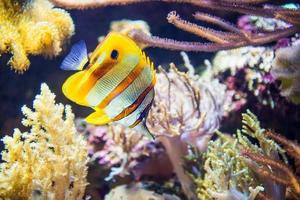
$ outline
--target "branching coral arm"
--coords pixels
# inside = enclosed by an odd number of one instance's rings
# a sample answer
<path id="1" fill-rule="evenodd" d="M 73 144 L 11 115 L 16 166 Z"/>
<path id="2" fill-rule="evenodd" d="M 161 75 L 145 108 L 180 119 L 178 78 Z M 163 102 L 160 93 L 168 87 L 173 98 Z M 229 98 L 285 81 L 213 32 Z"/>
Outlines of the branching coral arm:
<path id="1" fill-rule="evenodd" d="M 281 173 L 273 173 L 269 170 L 267 170 L 263 168 L 257 168 L 256 170 L 258 174 L 264 177 L 268 177 L 274 181 L 284 185 L 291 186 L 294 192 L 298 195 L 300 195 L 300 183 L 299 178 L 295 175 L 293 173 L 289 168 L 288 166 L 281 162 L 277 160 L 273 160 L 265 156 L 255 153 L 251 152 L 247 150 L 242 150 L 242 154 L 247 157 L 256 162 L 263 165 L 264 166 L 269 166 L 271 167 L 273 172 L 276 171 L 283 172 Z"/>
<path id="2" fill-rule="evenodd" d="M 275 141 L 283 145 L 288 154 L 289 155 L 293 158 L 295 159 L 296 171 L 298 173 L 300 173 L 300 148 L 299 144 L 296 143 L 289 140 L 283 136 L 280 135 L 272 132 L 272 131 L 269 130 L 265 132 L 265 134 L 268 138 L 269 137 Z"/>
<path id="3" fill-rule="evenodd" d="M 210 15 L 209 14 L 200 12 L 197 12 L 193 15 L 195 19 L 200 20 L 205 22 L 210 23 L 217 25 L 222 28 L 226 30 L 240 34 L 241 33 L 240 29 L 239 29 L 233 25 L 231 23 L 224 20 L 218 17 Z"/>
<path id="4" fill-rule="evenodd" d="M 276 32 L 272 32 L 261 35 L 254 35 L 254 36 L 249 38 L 250 40 L 249 44 L 254 45 L 258 45 L 275 41 L 281 38 L 288 37 L 288 36 L 298 32 L 300 30 L 299 27 L 295 27 L 293 26 L 285 29 L 277 30 Z"/>
<path id="5" fill-rule="evenodd" d="M 145 44 L 152 47 L 165 48 L 165 49 L 176 50 L 202 52 L 212 52 L 220 50 L 224 50 L 234 48 L 236 48 L 248 45 L 258 45 L 267 43 L 275 41 L 281 38 L 289 36 L 293 33 L 297 32 L 298 28 L 296 27 L 291 27 L 286 29 L 278 31 L 275 33 L 269 33 L 259 36 L 251 37 L 247 40 L 233 41 L 221 44 L 215 43 L 209 43 L 191 42 L 177 41 L 172 39 L 156 37 L 157 36 L 149 36 L 137 30 L 131 31 L 130 36 L 137 42 Z"/>
<path id="6" fill-rule="evenodd" d="M 244 4 L 255 4 L 268 2 L 270 0 L 223 0 L 221 1 L 229 3 Z"/>
<path id="7" fill-rule="evenodd" d="M 273 17 L 272 12 L 263 12 L 264 10 L 263 8 L 259 8 L 255 7 L 255 8 L 248 6 L 247 2 L 237 4 L 233 4 L 232 2 L 217 1 L 209 0 L 51 0 L 55 5 L 63 7 L 69 9 L 78 9 L 101 8 L 116 5 L 126 5 L 136 3 L 152 2 L 157 1 L 155 2 L 176 3 L 184 3 L 194 5 L 198 7 L 202 7 L 212 9 L 225 10 L 239 12 L 239 13 L 257 15 L 261 16 L 262 14 L 266 17 Z"/>
<path id="8" fill-rule="evenodd" d="M 136 3 L 152 2 L 157 1 L 155 2 L 176 3 L 184 3 L 194 5 L 198 7 L 206 8 L 216 10 L 224 10 L 232 12 L 236 12 L 244 14 L 255 15 L 265 17 L 275 17 L 276 13 L 278 12 L 284 16 L 288 15 L 293 16 L 300 11 L 295 10 L 283 9 L 267 9 L 256 6 L 252 6 L 268 1 L 264 0 L 244 0 L 240 1 L 236 0 L 227 0 L 223 1 L 209 0 L 51 0 L 55 5 L 69 9 L 80 9 L 99 8 L 116 5 L 126 5 Z"/>
<path id="9" fill-rule="evenodd" d="M 140 31 L 136 30 L 135 30 L 130 33 L 130 35 L 136 42 L 146 44 L 149 46 L 154 47 L 163 48 L 173 50 L 189 51 L 214 52 L 222 49 L 223 50 L 232 48 L 232 44 L 223 44 L 209 43 L 191 42 L 177 41 L 172 39 L 156 37 L 157 36 L 149 36 Z"/>
<path id="10" fill-rule="evenodd" d="M 173 11 L 169 13 L 167 17 L 168 22 L 172 24 L 178 28 L 196 35 L 200 37 L 205 38 L 213 42 L 219 43 L 221 44 L 226 43 L 231 39 L 238 39 L 238 36 L 223 32 L 207 28 L 191 23 L 180 18 L 180 16 L 174 11 Z"/>
<path id="11" fill-rule="evenodd" d="M 201 13 L 195 13 L 194 18 L 215 24 L 229 31 L 230 32 L 225 32 L 219 31 L 194 24 L 181 19 L 175 12 L 170 12 L 167 18 L 169 22 L 178 28 L 191 33 L 208 40 L 213 43 L 188 42 L 149 36 L 137 31 L 132 31 L 129 35 L 138 42 L 152 47 L 156 47 L 174 50 L 210 52 L 240 47 L 248 45 L 261 45 L 267 43 L 273 42 L 281 38 L 287 37 L 300 31 L 299 13 L 300 13 L 299 9 L 290 10 L 283 8 L 271 6 L 267 7 L 263 7 L 259 4 L 267 1 L 263 0 L 242 0 L 244 1 L 230 0 L 223 1 L 217 0 L 137 0 L 51 0 L 57 5 L 69 8 L 86 9 L 84 8 L 103 7 L 113 5 L 125 5 L 134 3 L 153 2 L 178 3 L 184 3 L 193 5 L 197 7 L 207 8 L 217 10 L 222 10 L 265 17 L 278 18 L 293 25 L 291 27 L 284 29 L 276 30 L 272 32 L 255 34 L 251 35 L 241 31 L 236 27 L 225 21 L 217 17 Z"/>

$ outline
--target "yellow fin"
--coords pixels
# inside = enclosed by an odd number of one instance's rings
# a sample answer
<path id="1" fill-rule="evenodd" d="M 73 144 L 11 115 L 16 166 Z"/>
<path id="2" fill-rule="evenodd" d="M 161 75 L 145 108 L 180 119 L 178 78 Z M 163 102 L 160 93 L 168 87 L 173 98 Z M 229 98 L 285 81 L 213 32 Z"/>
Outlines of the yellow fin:
<path id="1" fill-rule="evenodd" d="M 101 125 L 107 124 L 107 123 L 111 122 L 111 120 L 107 114 L 102 110 L 97 110 L 85 118 L 85 121 L 90 124 Z"/>
<path id="2" fill-rule="evenodd" d="M 81 71 L 79 72 L 78 72 L 69 77 L 64 83 L 62 87 L 62 90 L 65 96 L 72 101 L 80 105 L 87 106 L 89 106 L 85 99 L 86 94 L 82 91 L 80 89 L 83 77 L 84 77 L 85 73 L 85 71 Z"/>

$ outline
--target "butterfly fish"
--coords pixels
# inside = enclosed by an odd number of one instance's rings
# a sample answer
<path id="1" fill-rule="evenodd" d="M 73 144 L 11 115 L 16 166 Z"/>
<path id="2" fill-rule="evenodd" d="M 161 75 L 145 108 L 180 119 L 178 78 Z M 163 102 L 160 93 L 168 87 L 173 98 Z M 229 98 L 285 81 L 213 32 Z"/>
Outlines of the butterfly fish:
<path id="1" fill-rule="evenodd" d="M 93 108 L 95 111 L 85 118 L 87 123 L 98 125 L 103 125 L 112 122 L 116 122 L 136 130 L 143 133 L 150 138 L 154 138 L 146 126 L 145 121 L 152 104 L 154 96 L 154 87 L 156 80 L 156 73 L 153 64 L 150 60 L 135 43 L 135 42 L 126 36 L 119 33 L 111 32 L 106 37 L 96 48 L 89 57 L 85 43 L 81 41 L 74 45 L 70 52 L 61 64 L 61 69 L 66 70 L 76 70 L 79 71 L 69 77 L 63 84 L 62 89 L 65 96 L 72 101 L 80 105 Z"/>

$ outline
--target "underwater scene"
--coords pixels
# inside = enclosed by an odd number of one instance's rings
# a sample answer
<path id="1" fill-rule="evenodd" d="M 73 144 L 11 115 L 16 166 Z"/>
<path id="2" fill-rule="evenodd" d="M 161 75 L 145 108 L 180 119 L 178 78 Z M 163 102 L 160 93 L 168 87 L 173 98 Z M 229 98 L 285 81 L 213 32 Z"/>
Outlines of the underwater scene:
<path id="1" fill-rule="evenodd" d="M 0 131 L 1 135 L 0 150 L 0 199 L 8 200 L 300 200 L 300 1 L 272 0 L 0 0 Z"/>

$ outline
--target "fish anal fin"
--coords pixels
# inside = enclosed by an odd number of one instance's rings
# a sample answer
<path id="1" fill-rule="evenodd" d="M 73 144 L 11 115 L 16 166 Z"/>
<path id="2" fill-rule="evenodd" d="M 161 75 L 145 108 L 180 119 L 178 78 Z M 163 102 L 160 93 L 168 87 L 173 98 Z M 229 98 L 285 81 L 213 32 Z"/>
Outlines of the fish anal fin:
<path id="1" fill-rule="evenodd" d="M 150 140 L 155 140 L 155 139 L 154 135 L 150 132 L 146 125 L 144 121 L 141 122 L 133 128 L 135 129 L 135 130 L 142 133 Z"/>
<path id="2" fill-rule="evenodd" d="M 92 113 L 88 116 L 85 119 L 86 122 L 90 124 L 99 125 L 103 125 L 111 122 L 111 120 L 107 114 L 102 110 L 96 110 L 96 111 Z"/>

